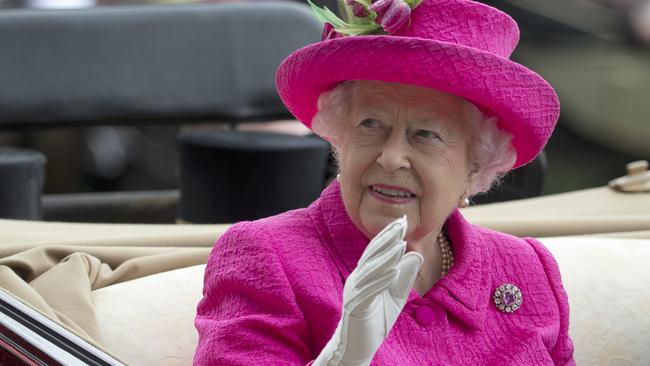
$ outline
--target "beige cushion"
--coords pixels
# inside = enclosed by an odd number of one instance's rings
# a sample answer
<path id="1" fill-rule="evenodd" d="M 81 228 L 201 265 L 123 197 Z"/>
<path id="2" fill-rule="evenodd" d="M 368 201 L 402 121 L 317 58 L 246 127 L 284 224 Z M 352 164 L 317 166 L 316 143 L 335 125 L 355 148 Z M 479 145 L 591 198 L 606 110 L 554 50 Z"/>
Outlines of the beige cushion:
<path id="1" fill-rule="evenodd" d="M 554 255 L 560 267 L 565 288 L 568 294 L 571 310 L 570 334 L 575 344 L 575 358 L 578 365 L 649 365 L 650 356 L 650 240 L 586 237 L 540 238 Z"/>
<path id="2" fill-rule="evenodd" d="M 464 217 L 475 224 L 519 236 L 546 237 L 620 232 L 643 231 L 650 231 L 650 194 L 633 194 L 616 192 L 606 187 L 602 187 L 572 192 L 470 207 L 462 210 Z"/>
<path id="3" fill-rule="evenodd" d="M 121 360 L 130 365 L 190 365 L 198 339 L 198 335 L 193 325 L 197 302 L 201 299 L 204 265 L 199 265 L 181 269 L 164 272 L 109 286 L 93 291 L 92 296 L 100 332 L 96 337 L 98 342 L 107 350 Z"/>

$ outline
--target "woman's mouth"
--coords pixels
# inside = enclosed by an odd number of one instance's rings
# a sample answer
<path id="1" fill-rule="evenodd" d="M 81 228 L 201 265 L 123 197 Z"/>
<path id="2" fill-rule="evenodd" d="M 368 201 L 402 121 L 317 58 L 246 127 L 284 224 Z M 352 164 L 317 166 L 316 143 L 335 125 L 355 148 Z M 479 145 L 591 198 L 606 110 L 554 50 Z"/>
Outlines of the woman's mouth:
<path id="1" fill-rule="evenodd" d="M 403 204 L 409 202 L 416 197 L 413 193 L 406 189 L 400 187 L 384 185 L 370 185 L 369 188 L 370 194 L 377 199 L 383 202 L 394 204 Z"/>

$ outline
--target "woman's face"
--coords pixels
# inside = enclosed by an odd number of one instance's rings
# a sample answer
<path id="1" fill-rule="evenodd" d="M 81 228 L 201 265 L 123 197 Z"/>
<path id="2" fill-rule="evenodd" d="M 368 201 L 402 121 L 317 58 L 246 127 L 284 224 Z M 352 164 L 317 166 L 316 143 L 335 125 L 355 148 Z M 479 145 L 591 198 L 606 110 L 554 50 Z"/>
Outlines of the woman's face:
<path id="1" fill-rule="evenodd" d="M 355 225 L 371 238 L 392 221 L 406 214 L 409 226 L 406 239 L 410 241 L 423 239 L 429 235 L 437 235 L 446 219 L 468 189 L 468 178 L 470 170 L 468 159 L 468 127 L 462 112 L 463 99 L 452 95 L 409 85 L 369 81 L 360 81 L 352 98 L 341 143 L 339 147 L 340 181 L 342 196 L 347 211 Z"/>

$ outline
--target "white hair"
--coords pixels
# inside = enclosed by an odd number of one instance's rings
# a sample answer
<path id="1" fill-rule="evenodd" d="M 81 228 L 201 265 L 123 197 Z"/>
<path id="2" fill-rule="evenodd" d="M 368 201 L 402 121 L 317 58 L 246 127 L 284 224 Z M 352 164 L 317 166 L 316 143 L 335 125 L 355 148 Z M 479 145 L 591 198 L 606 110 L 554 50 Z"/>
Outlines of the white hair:
<path id="1" fill-rule="evenodd" d="M 463 104 L 463 114 L 468 122 L 471 135 L 468 144 L 469 149 L 468 154 L 470 165 L 474 174 L 471 174 L 470 189 L 469 196 L 489 191 L 512 167 L 516 160 L 516 153 L 511 144 L 512 135 L 498 128 L 496 117 L 487 117 L 472 103 L 466 100 Z M 318 111 L 312 121 L 312 130 L 317 134 L 332 143 L 336 154 L 342 141 L 346 118 L 348 114 L 354 92 L 359 83 L 355 81 L 346 81 L 331 90 L 320 95 L 317 103 Z"/>

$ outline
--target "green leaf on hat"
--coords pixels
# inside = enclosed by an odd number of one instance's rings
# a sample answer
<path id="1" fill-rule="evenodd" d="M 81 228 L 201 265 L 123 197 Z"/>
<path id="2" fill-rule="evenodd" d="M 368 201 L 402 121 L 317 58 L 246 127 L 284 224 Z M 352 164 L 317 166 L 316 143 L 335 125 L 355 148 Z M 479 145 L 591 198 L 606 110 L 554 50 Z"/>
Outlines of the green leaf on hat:
<path id="1" fill-rule="evenodd" d="M 334 28 L 338 28 L 346 25 L 346 23 L 330 10 L 327 7 L 321 8 L 312 3 L 310 0 L 307 0 L 312 10 L 315 14 L 318 19 L 322 22 L 331 24 Z"/>
<path id="2" fill-rule="evenodd" d="M 374 22 L 375 14 L 371 12 L 370 16 L 362 18 L 352 16 L 353 18 L 357 18 L 354 23 L 347 22 L 341 19 L 334 13 L 326 7 L 321 8 L 312 3 L 310 0 L 307 0 L 312 10 L 320 21 L 324 23 L 328 23 L 332 25 L 338 33 L 346 35 L 356 35 L 379 34 L 383 33 L 382 28 Z"/>

